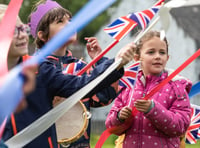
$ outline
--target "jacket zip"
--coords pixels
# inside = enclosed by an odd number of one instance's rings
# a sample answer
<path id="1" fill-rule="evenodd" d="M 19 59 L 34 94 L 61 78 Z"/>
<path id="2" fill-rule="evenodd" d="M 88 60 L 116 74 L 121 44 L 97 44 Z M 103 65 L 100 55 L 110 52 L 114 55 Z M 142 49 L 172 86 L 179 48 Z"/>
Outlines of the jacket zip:
<path id="1" fill-rule="evenodd" d="M 142 146 L 142 127 L 143 123 L 142 125 L 143 121 L 142 114 L 140 111 L 139 116 L 139 141 L 138 139 L 139 143 L 139 148 L 143 147 Z M 145 89 L 142 97 L 144 98 L 146 94 L 146 89 Z"/>
<path id="2" fill-rule="evenodd" d="M 139 141 L 138 139 L 139 143 L 139 148 L 143 147 L 142 146 L 142 130 L 141 132 L 142 127 L 143 123 L 142 125 L 143 121 L 142 114 L 140 111 L 139 116 Z M 142 96 L 143 99 L 146 95 L 147 91 L 147 80 L 148 80 L 146 77 L 146 81 L 144 86 L 144 90 Z"/>
<path id="3" fill-rule="evenodd" d="M 138 139 L 139 143 L 139 148 L 143 147 L 142 146 L 142 138 L 141 131 L 142 133 L 141 128 L 142 130 L 141 125 L 142 127 L 141 121 L 142 123 L 141 117 L 141 113 L 139 113 L 139 141 Z"/>

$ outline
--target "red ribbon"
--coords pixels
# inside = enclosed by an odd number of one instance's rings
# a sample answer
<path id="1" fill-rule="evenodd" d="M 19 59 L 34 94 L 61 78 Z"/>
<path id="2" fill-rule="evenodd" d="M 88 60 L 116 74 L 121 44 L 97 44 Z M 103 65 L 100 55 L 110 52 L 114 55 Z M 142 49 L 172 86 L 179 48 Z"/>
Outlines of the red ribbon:
<path id="1" fill-rule="evenodd" d="M 1 29 L 0 40 L 0 75 L 1 77 L 6 75 L 8 72 L 7 61 L 7 57 L 10 45 L 12 41 L 13 34 L 15 29 L 16 21 L 21 5 L 23 1 L 24 0 L 11 0 L 6 11 L 4 16 L 0 24 L 0 31 Z"/>
<path id="2" fill-rule="evenodd" d="M 172 73 L 163 81 L 158 85 L 154 88 L 153 89 L 150 93 L 146 95 L 143 99 L 146 100 L 153 96 L 154 92 L 155 93 L 171 80 L 174 77 L 179 73 L 194 60 L 198 57 L 200 56 L 200 49 L 197 50 L 199 51 L 197 51 L 189 58 L 180 66 Z M 95 146 L 95 148 L 101 148 L 104 143 L 110 135 L 114 133 L 114 134 L 119 135 L 123 133 L 124 131 L 130 127 L 132 118 L 131 118 L 121 125 L 119 126 L 115 126 L 111 128 L 105 130 L 101 135 L 98 141 Z M 135 107 L 133 107 L 132 112 L 132 116 L 135 116 L 137 113 L 138 112 Z"/>

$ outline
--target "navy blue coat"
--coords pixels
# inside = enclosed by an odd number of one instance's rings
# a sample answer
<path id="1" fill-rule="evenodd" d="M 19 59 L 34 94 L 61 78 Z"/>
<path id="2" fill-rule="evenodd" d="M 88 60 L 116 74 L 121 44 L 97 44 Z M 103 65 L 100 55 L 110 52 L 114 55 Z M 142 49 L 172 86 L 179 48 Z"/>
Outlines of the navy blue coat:
<path id="1" fill-rule="evenodd" d="M 39 67 L 36 84 L 36 88 L 31 94 L 26 97 L 28 103 L 28 107 L 20 113 L 14 115 L 16 123 L 16 127 L 18 132 L 20 131 L 47 112 L 52 109 L 52 101 L 54 98 L 54 96 L 59 96 L 67 98 L 68 97 L 87 84 L 98 76 L 108 68 L 114 61 L 113 59 L 109 60 L 106 60 L 95 68 L 90 75 L 83 75 L 79 77 L 71 75 L 64 75 L 62 72 L 62 62 L 66 57 L 58 57 L 59 61 L 52 59 L 48 59 L 43 62 Z M 24 147 L 29 148 L 34 148 L 38 147 L 45 148 L 51 147 L 49 143 L 52 143 L 53 147 L 56 148 L 58 147 L 56 135 L 55 124 L 27 145 Z M 87 94 L 84 98 L 90 97 L 101 90 L 105 91 L 105 88 L 109 87 L 112 83 L 116 81 L 123 76 L 124 70 L 123 68 L 113 72 L 104 80 L 97 86 Z M 9 139 L 9 138 L 13 136 L 13 131 L 11 121 L 8 121 L 4 132 L 3 139 L 5 141 Z"/>

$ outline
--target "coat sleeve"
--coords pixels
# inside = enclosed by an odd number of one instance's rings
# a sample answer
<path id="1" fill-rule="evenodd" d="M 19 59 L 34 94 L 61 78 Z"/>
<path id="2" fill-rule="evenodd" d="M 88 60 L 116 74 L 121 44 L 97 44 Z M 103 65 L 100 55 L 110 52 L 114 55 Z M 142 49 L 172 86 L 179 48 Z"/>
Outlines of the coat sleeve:
<path id="1" fill-rule="evenodd" d="M 171 90 L 173 91 L 176 98 L 174 102 L 172 103 L 171 107 L 167 109 L 162 105 L 158 102 L 155 101 L 155 105 L 150 112 L 146 114 L 146 117 L 151 120 L 155 127 L 167 135 L 172 136 L 179 136 L 185 133 L 186 132 L 188 127 L 189 127 L 191 115 L 191 110 L 190 103 L 187 90 L 189 85 L 187 81 L 183 80 L 179 81 L 177 81 L 172 84 L 176 86 Z"/>
<path id="2" fill-rule="evenodd" d="M 85 74 L 81 76 L 67 75 L 69 74 L 64 75 L 60 69 L 56 68 L 52 62 L 46 61 L 41 64 L 39 70 L 39 75 L 38 75 L 42 81 L 48 89 L 51 94 L 55 96 L 68 97 L 87 84 L 105 71 L 114 61 L 113 58 L 112 60 L 108 60 L 103 63 L 99 65 L 94 69 L 90 75 Z M 123 76 L 124 71 L 123 67 L 122 69 L 113 71 L 110 75 L 106 77 L 103 81 L 87 94 L 85 97 L 90 97 L 94 94 L 103 89 L 109 86 Z"/>
<path id="3" fill-rule="evenodd" d="M 90 106 L 93 107 L 100 107 L 108 105 L 111 103 L 112 103 L 112 102 L 117 96 L 118 81 L 115 82 L 108 87 L 102 90 L 96 94 L 91 97 L 90 102 Z"/>
<path id="4" fill-rule="evenodd" d="M 115 82 L 106 88 L 102 90 L 96 94 L 91 97 L 90 100 L 90 106 L 93 107 L 100 107 L 108 105 L 117 97 L 118 87 L 118 81 Z M 94 65 L 97 66 L 99 65 L 109 59 L 105 57 L 103 57 Z"/>
<path id="5" fill-rule="evenodd" d="M 125 105 L 122 99 L 123 98 L 127 98 L 124 96 L 125 94 L 126 89 L 125 89 L 123 90 L 122 91 L 115 100 L 107 117 L 105 122 L 106 128 L 110 128 L 114 126 L 122 124 L 124 122 L 120 122 L 117 117 L 118 112 L 123 108 L 126 104 Z"/>

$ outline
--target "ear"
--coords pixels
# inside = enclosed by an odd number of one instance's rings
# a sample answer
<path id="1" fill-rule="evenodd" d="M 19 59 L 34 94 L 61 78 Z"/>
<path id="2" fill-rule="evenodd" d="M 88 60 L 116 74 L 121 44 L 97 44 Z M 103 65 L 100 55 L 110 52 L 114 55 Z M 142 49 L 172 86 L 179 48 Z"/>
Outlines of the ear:
<path id="1" fill-rule="evenodd" d="M 43 31 L 39 31 L 37 34 L 38 37 L 41 41 L 46 42 L 46 40 L 43 36 Z"/>
<path id="2" fill-rule="evenodd" d="M 169 54 L 167 57 L 167 62 L 169 59 Z"/>

